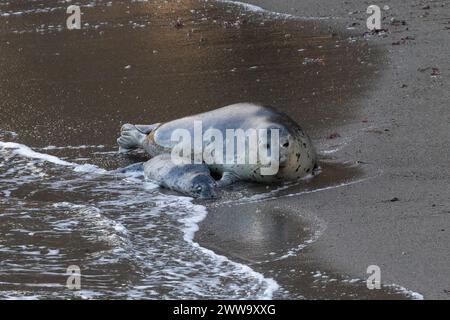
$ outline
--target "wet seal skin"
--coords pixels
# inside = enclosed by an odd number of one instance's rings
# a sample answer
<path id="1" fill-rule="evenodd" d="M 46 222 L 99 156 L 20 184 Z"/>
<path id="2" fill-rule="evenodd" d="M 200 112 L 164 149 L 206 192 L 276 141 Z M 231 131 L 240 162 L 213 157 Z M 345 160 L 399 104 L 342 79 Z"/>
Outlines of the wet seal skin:
<path id="1" fill-rule="evenodd" d="M 217 195 L 216 189 L 217 185 L 207 166 L 202 164 L 174 164 L 171 160 L 169 154 L 163 154 L 155 157 L 144 163 L 144 174 L 146 178 L 153 181 L 166 188 L 180 192 L 201 199 L 211 199 L 216 197 Z"/>
<path id="2" fill-rule="evenodd" d="M 277 150 L 276 161 L 279 166 L 274 174 L 264 174 L 261 160 L 254 164 L 247 162 L 240 164 L 237 160 L 241 151 L 237 148 L 233 148 L 233 161 L 207 164 L 212 173 L 220 177 L 219 186 L 225 186 L 237 181 L 248 181 L 268 184 L 287 181 L 295 181 L 307 175 L 312 174 L 317 165 L 316 154 L 310 139 L 297 123 L 286 115 L 271 107 L 250 103 L 239 103 L 196 115 L 175 120 L 165 123 L 146 126 L 125 124 L 121 130 L 121 135 L 117 140 L 120 147 L 120 151 L 125 152 L 138 148 L 144 149 L 149 155 L 153 157 L 165 154 L 169 155 L 178 142 L 173 140 L 173 134 L 176 130 L 185 129 L 192 138 L 195 134 L 194 123 L 201 122 L 204 128 L 212 128 L 221 132 L 224 138 L 228 129 L 236 130 L 240 129 L 244 131 L 256 129 L 277 129 L 279 133 L 279 140 L 274 142 L 279 146 L 274 146 L 271 142 L 264 146 L 271 155 Z M 174 160 L 169 156 L 159 158 L 158 165 L 149 165 L 146 170 L 147 176 L 155 176 L 162 186 L 183 191 L 188 194 L 191 187 L 189 181 L 175 186 L 169 171 L 160 176 L 157 172 L 161 168 L 168 169 L 174 166 L 170 164 L 163 165 L 163 162 Z M 181 171 L 186 172 L 190 170 L 205 172 L 204 168 L 192 165 L 176 166 L 177 178 L 181 180 L 186 176 L 177 174 Z M 188 142 L 192 152 L 195 152 L 190 138 Z M 166 182 L 164 178 L 169 178 L 170 182 Z M 225 154 L 225 144 L 223 144 Z"/>

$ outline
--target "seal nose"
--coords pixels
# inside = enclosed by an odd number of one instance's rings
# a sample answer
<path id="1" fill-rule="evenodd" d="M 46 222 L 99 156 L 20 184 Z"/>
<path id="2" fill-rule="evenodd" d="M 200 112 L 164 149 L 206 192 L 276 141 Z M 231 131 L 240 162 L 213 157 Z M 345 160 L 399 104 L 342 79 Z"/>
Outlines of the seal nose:
<path id="1" fill-rule="evenodd" d="M 200 196 L 201 199 L 214 199 L 218 197 L 217 194 L 217 190 L 216 192 L 215 187 L 209 187 L 207 188 L 203 188 L 201 193 Z"/>
<path id="2" fill-rule="evenodd" d="M 212 189 L 211 187 L 211 191 L 210 194 L 212 199 L 214 199 L 218 198 L 218 195 L 216 190 L 214 186 Z"/>

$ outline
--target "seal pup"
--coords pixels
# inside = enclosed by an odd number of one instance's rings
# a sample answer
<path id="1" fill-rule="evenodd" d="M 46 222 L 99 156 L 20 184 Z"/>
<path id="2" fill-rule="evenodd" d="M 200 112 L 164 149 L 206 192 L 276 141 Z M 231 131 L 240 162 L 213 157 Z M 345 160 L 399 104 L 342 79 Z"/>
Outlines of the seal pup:
<path id="1" fill-rule="evenodd" d="M 217 183 L 211 175 L 208 166 L 201 164 L 196 164 L 184 163 L 176 164 L 172 161 L 170 154 L 161 154 L 145 162 L 133 164 L 124 168 L 120 168 L 112 172 L 114 173 L 123 174 L 137 172 L 143 172 L 145 179 L 149 180 L 161 186 L 187 195 L 195 198 L 206 199 L 217 198 Z"/>

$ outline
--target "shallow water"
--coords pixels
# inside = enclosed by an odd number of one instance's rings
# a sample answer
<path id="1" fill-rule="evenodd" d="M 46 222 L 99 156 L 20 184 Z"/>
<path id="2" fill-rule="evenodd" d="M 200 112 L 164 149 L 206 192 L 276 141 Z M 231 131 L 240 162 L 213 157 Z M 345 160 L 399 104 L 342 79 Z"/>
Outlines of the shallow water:
<path id="1" fill-rule="evenodd" d="M 122 122 L 141 123 L 160 122 L 242 101 L 256 101 L 274 105 L 294 118 L 316 139 L 320 139 L 334 123 L 353 116 L 355 111 L 346 105 L 364 91 L 375 70 L 369 62 L 373 54 L 366 44 L 334 34 L 318 21 L 301 20 L 246 10 L 240 6 L 209 1 L 81 1 L 83 29 L 78 31 L 65 31 L 66 1 L 25 0 L 0 4 L 0 210 L 0 298 L 7 298 L 231 298 L 258 298 L 341 297 L 345 281 L 326 293 L 311 290 L 316 284 L 301 276 L 310 272 L 311 265 L 303 265 L 287 279 L 279 275 L 287 272 L 285 258 L 299 255 L 326 227 L 324 222 L 282 206 L 283 197 L 300 197 L 303 192 L 318 192 L 363 178 L 358 168 L 323 162 L 323 172 L 316 178 L 296 184 L 270 187 L 240 184 L 225 190 L 217 202 L 199 202 L 159 188 L 137 176 L 116 176 L 107 171 L 147 158 L 141 154 L 128 157 L 116 154 L 115 140 Z M 66 269 L 73 264 L 79 266 L 82 274 L 82 289 L 74 292 L 66 288 Z M 194 239 L 200 221 L 210 224 L 211 230 Z M 349 295 L 364 297 L 361 287 L 352 286 Z M 233 222 L 239 222 L 240 234 L 230 234 Z M 280 208 L 265 204 L 279 200 Z M 176 20 L 183 21 L 177 29 Z"/>
<path id="2" fill-rule="evenodd" d="M 124 177 L 106 173 L 102 169 L 77 165 L 31 152 L 24 145 L 0 143 L 2 172 L 0 176 L 2 197 L 0 207 L 2 213 L 0 231 L 2 235 L 0 250 L 2 256 L 0 281 L 2 297 L 26 296 L 50 298 L 54 297 L 75 296 L 94 298 L 205 298 L 209 297 L 226 298 L 269 298 L 277 285 L 274 281 L 267 279 L 245 266 L 231 261 L 197 245 L 192 240 L 198 224 L 206 215 L 205 207 L 195 204 L 188 198 L 160 193 L 157 187 L 136 176 Z M 78 265 L 82 271 L 82 290 L 75 293 L 66 290 L 64 273 L 69 265 Z"/>

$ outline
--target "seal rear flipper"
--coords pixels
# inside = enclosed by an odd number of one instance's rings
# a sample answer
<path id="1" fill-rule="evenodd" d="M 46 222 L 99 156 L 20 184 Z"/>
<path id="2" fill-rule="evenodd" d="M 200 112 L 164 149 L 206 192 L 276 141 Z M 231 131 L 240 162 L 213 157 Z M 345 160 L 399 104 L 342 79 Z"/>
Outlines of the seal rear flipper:
<path id="1" fill-rule="evenodd" d="M 143 143 L 147 135 L 141 132 L 135 125 L 131 124 L 124 124 L 121 128 L 121 134 L 117 141 L 119 148 L 119 153 L 126 153 L 133 150 L 138 149 L 143 147 Z"/>

